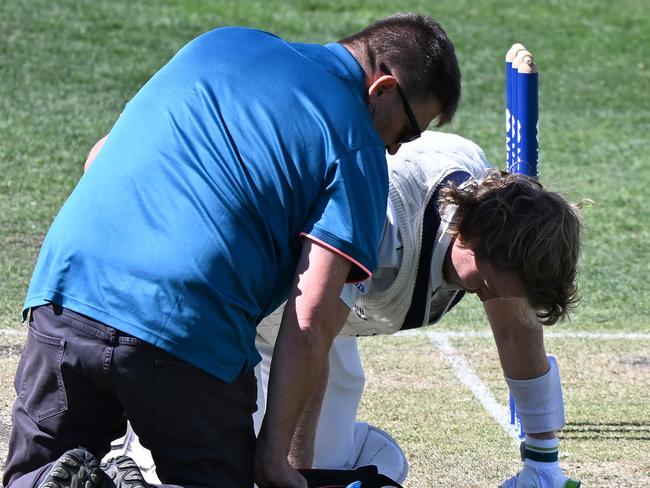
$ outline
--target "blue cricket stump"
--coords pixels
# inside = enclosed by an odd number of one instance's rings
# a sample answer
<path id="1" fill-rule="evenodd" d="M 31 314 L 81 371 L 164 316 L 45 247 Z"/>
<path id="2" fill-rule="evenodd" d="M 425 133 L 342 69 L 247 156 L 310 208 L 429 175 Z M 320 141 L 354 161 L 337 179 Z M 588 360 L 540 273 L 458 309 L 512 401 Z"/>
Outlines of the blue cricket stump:
<path id="1" fill-rule="evenodd" d="M 515 120 L 516 108 L 516 89 L 515 78 L 516 70 L 511 66 L 519 51 L 525 51 L 525 47 L 521 44 L 515 43 L 506 54 L 505 64 L 506 62 L 505 73 L 506 77 L 505 112 L 506 134 L 506 168 L 509 169 L 515 160 L 516 150 L 515 144 L 516 138 L 516 124 Z"/>
<path id="2" fill-rule="evenodd" d="M 511 173 L 517 173 L 538 177 L 538 72 L 532 55 L 520 42 L 512 45 L 505 58 L 506 70 L 505 116 L 506 120 L 506 163 L 507 171 Z M 516 428 L 519 439 L 525 439 L 525 434 L 514 398 L 510 392 L 509 396 L 510 422 Z"/>
<path id="3" fill-rule="evenodd" d="M 517 432 L 518 438 L 521 440 L 525 439 L 526 434 L 523 428 L 519 414 L 516 408 L 516 403 L 511 393 L 509 393 L 510 422 L 510 425 L 514 426 Z"/>
<path id="4" fill-rule="evenodd" d="M 507 148 L 506 163 L 507 170 L 512 173 L 519 173 L 536 177 L 538 172 L 538 72 L 532 54 L 521 44 L 514 44 L 506 55 L 506 144 Z"/>

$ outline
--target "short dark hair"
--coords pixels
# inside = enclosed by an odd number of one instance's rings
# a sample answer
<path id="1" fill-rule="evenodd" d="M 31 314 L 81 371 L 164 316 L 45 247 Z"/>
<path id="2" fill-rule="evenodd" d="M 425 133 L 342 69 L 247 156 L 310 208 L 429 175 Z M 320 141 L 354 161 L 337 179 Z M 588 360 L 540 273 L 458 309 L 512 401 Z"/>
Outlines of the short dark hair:
<path id="1" fill-rule="evenodd" d="M 492 170 L 481 180 L 474 180 L 463 186 L 450 185 L 441 191 L 441 206 L 456 205 L 456 210 L 450 226 L 452 232 L 460 235 L 464 240 L 477 239 L 477 257 L 484 258 L 497 268 L 514 272 L 522 281 L 528 301 L 535 309 L 543 324 L 550 325 L 567 316 L 570 309 L 575 307 L 579 301 L 576 284 L 582 225 L 578 206 L 570 203 L 557 193 L 545 190 L 535 178 Z"/>
<path id="2" fill-rule="evenodd" d="M 439 127 L 451 121 L 457 109 L 461 92 L 461 75 L 453 44 L 440 24 L 429 16 L 412 13 L 401 13 L 379 20 L 357 33 L 338 41 L 364 53 L 370 68 L 375 72 L 380 72 L 380 63 L 386 65 L 396 77 L 405 92 L 416 100 L 425 100 L 433 96 L 441 105 L 441 111 L 434 126 Z"/>

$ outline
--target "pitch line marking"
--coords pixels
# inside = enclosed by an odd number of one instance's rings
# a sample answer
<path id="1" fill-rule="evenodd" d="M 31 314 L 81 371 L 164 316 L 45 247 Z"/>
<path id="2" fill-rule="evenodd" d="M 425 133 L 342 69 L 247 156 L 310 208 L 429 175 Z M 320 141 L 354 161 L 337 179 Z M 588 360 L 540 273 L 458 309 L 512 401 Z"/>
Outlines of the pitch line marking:
<path id="1" fill-rule="evenodd" d="M 436 346 L 452 369 L 457 379 L 470 390 L 486 411 L 500 425 L 507 435 L 513 439 L 516 446 L 521 442 L 516 427 L 510 424 L 510 415 L 509 408 L 497 402 L 489 390 L 473 370 L 465 358 L 453 348 L 450 342 L 450 338 L 493 337 L 489 331 L 406 331 L 398 334 L 409 336 L 420 336 L 424 335 Z M 552 332 L 545 333 L 545 337 L 569 338 L 585 338 L 611 340 L 621 339 L 650 340 L 650 334 L 638 333 L 574 332 Z"/>
<path id="2" fill-rule="evenodd" d="M 620 332 L 621 333 L 598 332 L 585 332 L 581 331 L 569 332 L 545 332 L 543 337 L 548 338 L 581 339 L 579 338 L 606 340 L 650 340 L 650 333 Z M 493 334 L 489 331 L 431 331 L 415 329 L 397 332 L 395 335 L 402 336 L 419 336 L 423 335 L 430 336 L 439 336 L 449 338 L 491 338 Z"/>
<path id="3" fill-rule="evenodd" d="M 509 409 L 505 406 L 498 403 L 485 385 L 475 373 L 465 358 L 454 349 L 446 335 L 439 333 L 431 332 L 426 334 L 430 341 L 436 346 L 450 366 L 458 380 L 469 389 L 485 409 L 496 421 L 500 425 L 507 435 L 511 437 L 514 443 L 518 446 L 520 441 L 516 427 L 510 424 L 510 418 Z"/>

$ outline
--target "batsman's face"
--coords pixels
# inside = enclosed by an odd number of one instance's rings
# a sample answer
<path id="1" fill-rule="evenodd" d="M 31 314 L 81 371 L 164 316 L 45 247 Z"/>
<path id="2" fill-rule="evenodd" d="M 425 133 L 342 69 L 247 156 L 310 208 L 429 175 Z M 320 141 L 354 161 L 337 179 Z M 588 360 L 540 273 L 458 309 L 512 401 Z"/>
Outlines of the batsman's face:
<path id="1" fill-rule="evenodd" d="M 483 302 L 496 298 L 506 298 L 525 297 L 523 284 L 516 274 L 509 271 L 498 269 L 489 262 L 478 257 L 475 252 L 475 247 L 471 242 L 467 242 L 458 237 L 453 240 L 445 261 L 445 275 L 448 282 L 460 287 L 469 293 L 475 293 Z"/>

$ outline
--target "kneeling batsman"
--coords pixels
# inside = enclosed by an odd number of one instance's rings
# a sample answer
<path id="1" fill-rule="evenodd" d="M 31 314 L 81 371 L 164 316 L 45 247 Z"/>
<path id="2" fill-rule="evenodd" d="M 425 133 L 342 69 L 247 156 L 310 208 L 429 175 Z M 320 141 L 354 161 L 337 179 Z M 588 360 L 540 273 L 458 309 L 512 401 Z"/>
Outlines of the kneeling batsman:
<path id="1" fill-rule="evenodd" d="M 507 175 L 493 169 L 478 145 L 455 135 L 425 131 L 420 139 L 404 146 L 396 155 L 388 157 L 390 188 L 387 215 L 380 246 L 379 267 L 370 279 L 357 285 L 345 285 L 340 296 L 342 305 L 352 310 L 330 352 L 329 369 L 304 412 L 294 437 L 290 457 L 296 467 L 347 469 L 375 463 L 381 472 L 401 483 L 407 477 L 408 463 L 396 441 L 383 430 L 354 420 L 364 386 L 364 377 L 355 337 L 391 333 L 437 323 L 467 293 L 475 293 L 481 301 L 491 327 L 506 380 L 516 402 L 526 436 L 523 469 L 501 486 L 508 488 L 560 488 L 580 485 L 566 477 L 559 466 L 557 433 L 565 423 L 560 377 L 556 362 L 545 355 L 542 325 L 551 325 L 564 318 L 577 302 L 575 282 L 582 224 L 575 208 L 560 196 L 544 189 L 536 180 L 520 175 Z M 281 311 L 268 317 L 258 328 L 257 345 L 263 359 L 256 372 L 258 379 L 258 429 L 264 412 L 269 369 Z M 132 437 L 126 444 L 126 450 L 146 467 L 152 465 Z"/>

